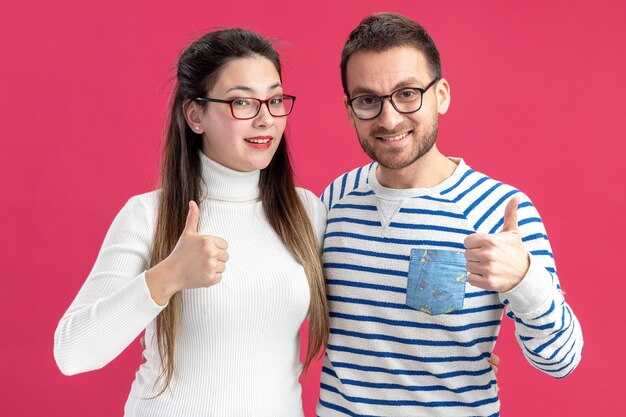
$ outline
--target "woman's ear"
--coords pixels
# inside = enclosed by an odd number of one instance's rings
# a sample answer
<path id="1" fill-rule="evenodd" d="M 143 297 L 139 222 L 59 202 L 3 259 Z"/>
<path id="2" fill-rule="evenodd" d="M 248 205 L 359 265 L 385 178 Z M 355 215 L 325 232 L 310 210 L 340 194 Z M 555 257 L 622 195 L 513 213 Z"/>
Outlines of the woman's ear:
<path id="1" fill-rule="evenodd" d="M 202 119 L 202 110 L 197 102 L 192 100 L 187 100 L 183 105 L 183 109 L 186 121 L 189 126 L 191 130 L 198 134 L 203 134 L 204 130 L 201 123 Z"/>

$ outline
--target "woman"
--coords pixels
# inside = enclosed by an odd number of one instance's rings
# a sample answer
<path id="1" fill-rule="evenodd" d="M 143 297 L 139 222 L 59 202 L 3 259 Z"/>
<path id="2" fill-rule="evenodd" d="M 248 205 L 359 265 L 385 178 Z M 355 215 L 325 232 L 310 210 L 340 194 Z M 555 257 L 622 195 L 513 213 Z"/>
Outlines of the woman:
<path id="1" fill-rule="evenodd" d="M 282 93 L 280 58 L 266 38 L 239 28 L 209 33 L 190 45 L 178 58 L 177 79 L 163 156 L 160 190 L 131 198 L 114 220 L 89 277 L 60 322 L 55 335 L 55 359 L 63 373 L 74 374 L 104 367 L 145 330 L 145 360 L 136 374 L 125 409 L 125 416 L 302 416 L 298 329 L 309 314 L 309 341 L 304 368 L 321 352 L 328 338 L 328 315 L 319 250 L 325 226 L 325 208 L 312 193 L 294 187 L 284 132 L 287 117 L 296 98 Z"/>

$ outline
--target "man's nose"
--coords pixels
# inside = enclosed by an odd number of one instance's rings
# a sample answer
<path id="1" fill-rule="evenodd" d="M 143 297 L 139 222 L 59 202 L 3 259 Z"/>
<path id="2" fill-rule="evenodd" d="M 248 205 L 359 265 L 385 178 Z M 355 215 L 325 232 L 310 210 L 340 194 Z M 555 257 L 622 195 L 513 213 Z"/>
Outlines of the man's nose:
<path id="1" fill-rule="evenodd" d="M 403 115 L 396 110 L 392 105 L 390 97 L 386 97 L 381 101 L 382 108 L 377 121 L 380 126 L 388 130 L 393 130 L 396 126 L 402 122 Z"/>

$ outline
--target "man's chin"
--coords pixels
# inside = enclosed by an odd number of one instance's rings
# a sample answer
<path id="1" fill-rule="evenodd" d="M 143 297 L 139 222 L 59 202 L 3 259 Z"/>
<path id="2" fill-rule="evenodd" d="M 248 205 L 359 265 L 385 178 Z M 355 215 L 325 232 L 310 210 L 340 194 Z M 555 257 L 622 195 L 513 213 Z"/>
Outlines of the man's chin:
<path id="1" fill-rule="evenodd" d="M 400 152 L 390 152 L 388 151 L 383 153 L 381 152 L 367 152 L 371 159 L 375 160 L 381 166 L 387 169 L 397 170 L 402 169 L 410 165 L 418 159 L 418 157 L 413 157 L 404 155 Z"/>
<path id="2" fill-rule="evenodd" d="M 402 161 L 392 160 L 392 161 L 384 159 L 379 159 L 375 161 L 377 161 L 379 165 L 386 169 L 393 170 L 399 170 L 407 167 L 411 165 L 411 164 L 416 161 Z"/>
<path id="3" fill-rule="evenodd" d="M 410 153 L 408 149 L 388 149 L 383 152 L 376 150 L 363 148 L 370 158 L 378 162 L 378 164 L 384 168 L 392 170 L 397 170 L 405 168 L 413 164 L 432 150 L 435 143 L 435 141 L 433 140 L 428 142 L 426 147 L 418 150 L 412 149 Z"/>

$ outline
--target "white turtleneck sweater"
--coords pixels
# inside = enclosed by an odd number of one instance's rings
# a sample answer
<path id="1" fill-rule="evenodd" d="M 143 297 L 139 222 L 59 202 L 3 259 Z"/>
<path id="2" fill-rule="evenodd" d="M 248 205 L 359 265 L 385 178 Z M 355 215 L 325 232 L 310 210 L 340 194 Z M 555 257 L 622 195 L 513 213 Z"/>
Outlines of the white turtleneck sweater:
<path id="1" fill-rule="evenodd" d="M 118 355 L 145 330 L 145 362 L 137 371 L 125 408 L 125 417 L 262 416 L 302 416 L 299 349 L 299 329 L 308 313 L 310 296 L 307 280 L 303 268 L 292 256 L 267 221 L 259 197 L 259 171 L 243 173 L 225 168 L 201 154 L 203 179 L 208 189 L 206 196 L 200 203 L 199 233 L 221 237 L 228 242 L 229 260 L 221 282 L 211 287 L 182 291 L 183 311 L 175 352 L 175 376 L 168 390 L 156 398 L 148 399 L 158 393 L 154 388 L 160 364 L 156 342 L 155 319 L 164 307 L 156 304 L 152 299 L 145 281 L 145 272 L 149 267 L 159 196 L 159 190 L 131 198 L 118 214 L 110 228 L 94 266 L 86 281 L 60 322 L 55 334 L 54 355 L 61 372 L 69 375 L 101 368 Z M 308 211 L 320 246 L 326 225 L 326 209 L 310 191 L 297 189 Z"/>

